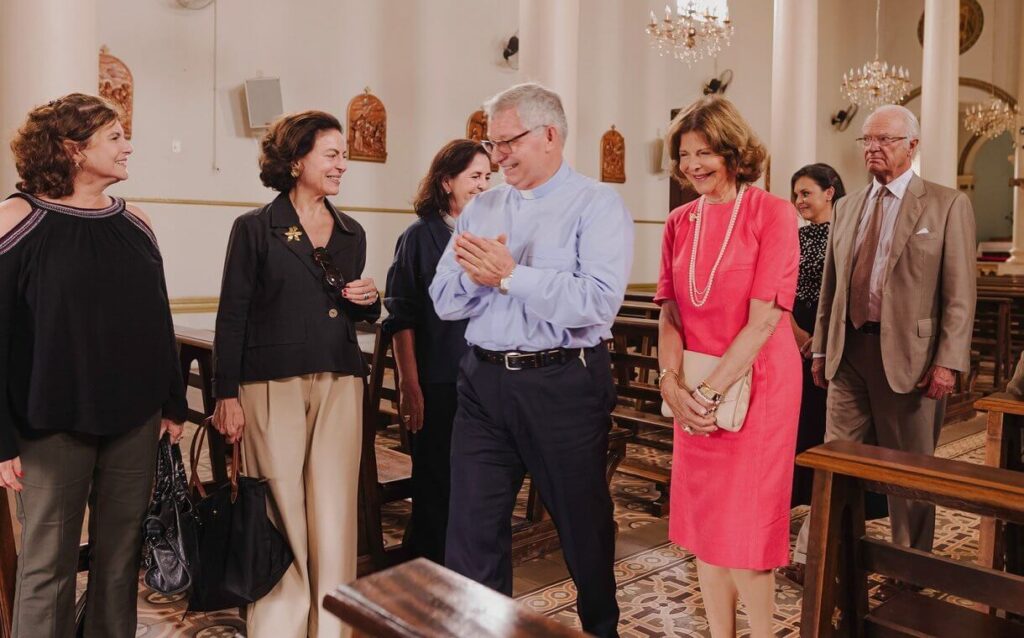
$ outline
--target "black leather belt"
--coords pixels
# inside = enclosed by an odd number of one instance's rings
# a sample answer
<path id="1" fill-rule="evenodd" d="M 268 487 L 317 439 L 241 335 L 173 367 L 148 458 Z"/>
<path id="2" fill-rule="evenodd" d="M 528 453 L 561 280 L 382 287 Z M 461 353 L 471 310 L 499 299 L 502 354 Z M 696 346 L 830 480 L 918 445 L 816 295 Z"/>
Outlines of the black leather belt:
<path id="1" fill-rule="evenodd" d="M 872 335 L 880 335 L 881 329 L 881 324 L 878 322 L 869 322 L 871 321 L 865 323 L 859 328 L 854 327 L 852 323 L 849 324 L 850 328 L 863 334 Z"/>
<path id="2" fill-rule="evenodd" d="M 553 365 L 562 364 L 574 358 L 581 358 L 585 352 L 595 351 L 595 347 L 565 349 L 561 348 L 535 352 L 503 351 L 491 351 L 474 345 L 473 352 L 479 360 L 489 363 L 503 365 L 509 370 L 535 369 Z"/>

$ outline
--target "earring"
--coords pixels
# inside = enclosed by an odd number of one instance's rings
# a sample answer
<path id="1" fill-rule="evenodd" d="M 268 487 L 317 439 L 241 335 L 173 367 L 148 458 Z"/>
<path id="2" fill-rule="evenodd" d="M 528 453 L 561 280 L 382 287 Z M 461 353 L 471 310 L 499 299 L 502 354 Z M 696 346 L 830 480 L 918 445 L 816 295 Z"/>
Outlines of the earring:
<path id="1" fill-rule="evenodd" d="M 298 167 L 294 166 L 291 169 L 290 173 L 291 177 L 296 178 L 298 178 L 300 174 Z"/>
<path id="2" fill-rule="evenodd" d="M 81 166 L 81 161 L 77 160 L 74 161 L 74 166 L 76 170 L 80 170 Z"/>

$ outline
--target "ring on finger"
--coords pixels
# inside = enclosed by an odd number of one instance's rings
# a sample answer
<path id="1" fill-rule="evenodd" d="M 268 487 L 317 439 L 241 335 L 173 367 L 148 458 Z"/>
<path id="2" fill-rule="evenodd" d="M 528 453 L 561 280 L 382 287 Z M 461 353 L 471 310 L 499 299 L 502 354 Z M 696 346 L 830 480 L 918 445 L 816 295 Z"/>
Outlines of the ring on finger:
<path id="1" fill-rule="evenodd" d="M 694 434 L 694 431 L 691 426 L 687 425 L 683 428 L 687 434 L 692 435 Z"/>

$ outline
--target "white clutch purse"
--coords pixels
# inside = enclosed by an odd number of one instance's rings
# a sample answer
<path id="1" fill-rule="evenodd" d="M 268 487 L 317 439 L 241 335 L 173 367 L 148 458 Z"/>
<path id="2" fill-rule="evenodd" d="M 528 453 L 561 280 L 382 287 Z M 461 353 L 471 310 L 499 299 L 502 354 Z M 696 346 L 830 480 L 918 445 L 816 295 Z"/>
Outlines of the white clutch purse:
<path id="1" fill-rule="evenodd" d="M 719 428 L 732 432 L 737 432 L 742 428 L 749 406 L 752 372 L 752 367 L 738 380 L 726 390 L 716 412 L 716 424 Z M 683 358 L 684 367 L 682 380 L 689 386 L 695 388 L 707 378 L 717 366 L 721 358 L 708 354 L 685 350 Z M 664 417 L 674 417 L 667 403 L 662 402 L 661 412 Z"/>

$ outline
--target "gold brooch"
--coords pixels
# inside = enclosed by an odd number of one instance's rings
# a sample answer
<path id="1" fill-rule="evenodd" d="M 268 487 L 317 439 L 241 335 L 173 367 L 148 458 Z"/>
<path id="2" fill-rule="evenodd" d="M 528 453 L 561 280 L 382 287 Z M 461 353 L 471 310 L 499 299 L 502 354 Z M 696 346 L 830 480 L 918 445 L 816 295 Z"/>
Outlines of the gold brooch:
<path id="1" fill-rule="evenodd" d="M 285 234 L 288 242 L 299 241 L 303 234 L 301 230 L 296 226 L 291 226 Z"/>

